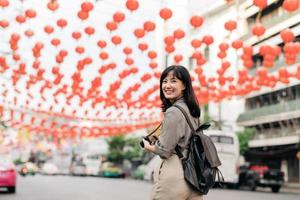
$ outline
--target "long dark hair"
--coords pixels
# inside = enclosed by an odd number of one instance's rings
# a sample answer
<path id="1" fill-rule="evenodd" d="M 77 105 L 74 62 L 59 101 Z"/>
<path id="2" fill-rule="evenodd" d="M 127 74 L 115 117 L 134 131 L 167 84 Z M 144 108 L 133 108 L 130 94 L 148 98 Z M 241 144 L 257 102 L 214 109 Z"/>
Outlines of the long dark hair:
<path id="1" fill-rule="evenodd" d="M 162 73 L 160 79 L 160 98 L 162 102 L 162 111 L 165 112 L 168 108 L 172 106 L 172 104 L 164 95 L 162 89 L 162 83 L 165 78 L 169 73 L 169 72 L 173 71 L 175 77 L 182 81 L 185 87 L 183 94 L 184 100 L 190 112 L 193 117 L 198 118 L 200 117 L 200 109 L 198 101 L 194 93 L 189 72 L 186 68 L 180 65 L 174 65 L 167 67 Z"/>

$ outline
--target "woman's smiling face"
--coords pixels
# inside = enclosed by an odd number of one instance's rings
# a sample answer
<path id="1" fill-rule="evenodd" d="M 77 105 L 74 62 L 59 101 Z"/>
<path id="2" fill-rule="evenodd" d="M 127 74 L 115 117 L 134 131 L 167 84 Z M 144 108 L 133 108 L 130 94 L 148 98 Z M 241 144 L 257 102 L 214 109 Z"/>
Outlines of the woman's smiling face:
<path id="1" fill-rule="evenodd" d="M 166 99 L 170 100 L 171 103 L 173 103 L 177 100 L 183 96 L 183 92 L 185 88 L 183 82 L 176 77 L 174 75 L 173 71 L 170 71 L 167 76 L 163 79 L 162 84 L 162 90 L 164 95 Z"/>

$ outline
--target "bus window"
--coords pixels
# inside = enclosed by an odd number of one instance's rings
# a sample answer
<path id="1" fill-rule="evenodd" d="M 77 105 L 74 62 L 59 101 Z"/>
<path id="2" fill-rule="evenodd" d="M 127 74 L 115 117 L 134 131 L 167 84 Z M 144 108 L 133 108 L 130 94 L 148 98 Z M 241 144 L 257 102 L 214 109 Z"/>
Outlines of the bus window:
<path id="1" fill-rule="evenodd" d="M 221 136 L 211 135 L 210 137 L 214 143 L 218 143 L 229 144 L 234 144 L 233 138 L 228 136 Z"/>
<path id="2" fill-rule="evenodd" d="M 218 136 L 210 136 L 210 137 L 214 143 L 217 143 L 218 141 Z"/>
<path id="3" fill-rule="evenodd" d="M 221 143 L 229 144 L 233 144 L 233 138 L 232 137 L 224 136 L 220 136 L 219 141 Z"/>

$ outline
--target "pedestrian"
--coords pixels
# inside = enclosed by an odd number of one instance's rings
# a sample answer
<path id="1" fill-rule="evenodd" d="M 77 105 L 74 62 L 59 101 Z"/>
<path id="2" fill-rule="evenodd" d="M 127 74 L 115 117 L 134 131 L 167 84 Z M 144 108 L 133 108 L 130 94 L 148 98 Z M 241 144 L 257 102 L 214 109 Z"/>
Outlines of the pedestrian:
<path id="1" fill-rule="evenodd" d="M 162 158 L 161 163 L 154 173 L 154 184 L 151 193 L 151 200 L 202 200 L 202 195 L 191 189 L 184 179 L 183 169 L 181 161 L 175 151 L 176 144 L 177 146 L 178 144 L 184 156 L 186 155 L 189 141 L 192 132 L 182 112 L 172 105 L 177 105 L 183 108 L 189 116 L 194 127 L 199 127 L 200 123 L 200 110 L 198 102 L 194 93 L 189 72 L 185 67 L 177 65 L 167 67 L 162 73 L 160 80 L 160 98 L 162 102 L 162 109 L 164 116 L 162 124 L 162 129 L 157 141 L 153 145 L 143 139 L 145 149 L 158 155 Z"/>

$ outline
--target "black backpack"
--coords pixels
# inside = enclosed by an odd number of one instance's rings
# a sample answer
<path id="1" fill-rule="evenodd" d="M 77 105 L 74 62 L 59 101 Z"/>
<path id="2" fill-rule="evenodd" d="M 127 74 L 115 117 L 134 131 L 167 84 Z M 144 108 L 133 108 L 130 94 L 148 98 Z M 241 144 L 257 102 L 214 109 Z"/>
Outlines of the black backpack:
<path id="1" fill-rule="evenodd" d="M 214 144 L 209 136 L 203 134 L 203 130 L 210 128 L 210 124 L 203 124 L 195 130 L 187 114 L 184 109 L 177 105 L 173 105 L 182 111 L 192 131 L 192 135 L 189 143 L 187 156 L 184 157 L 177 144 L 175 150 L 181 160 L 183 165 L 184 177 L 186 181 L 191 187 L 193 189 L 204 195 L 208 193 L 209 189 L 213 187 L 215 183 L 216 176 L 218 176 L 218 181 L 220 182 L 224 182 L 224 179 L 219 169 L 218 168 L 221 164 Z M 220 176 L 222 179 L 220 181 Z"/>

